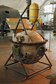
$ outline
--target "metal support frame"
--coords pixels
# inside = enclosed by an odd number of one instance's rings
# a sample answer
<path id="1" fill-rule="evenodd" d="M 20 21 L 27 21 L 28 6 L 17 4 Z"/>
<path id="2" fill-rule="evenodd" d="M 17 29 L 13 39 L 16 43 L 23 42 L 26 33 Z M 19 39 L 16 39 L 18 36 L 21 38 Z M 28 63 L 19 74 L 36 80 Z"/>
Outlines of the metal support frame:
<path id="1" fill-rule="evenodd" d="M 15 29 L 15 32 L 13 33 L 16 33 L 16 31 L 21 20 L 22 24 L 23 23 L 22 18 L 28 19 L 26 18 L 28 17 L 22 17 L 27 9 L 29 8 L 29 5 L 27 5 L 27 6 L 24 10 L 20 16 L 19 14 L 20 19 L 19 19 Z M 23 26 L 23 27 L 26 32 L 26 30 L 24 24 L 21 25 Z"/>
<path id="2" fill-rule="evenodd" d="M 49 68 L 50 69 L 52 65 L 46 54 L 44 52 L 44 55 L 46 58 L 48 62 L 48 63 L 43 62 L 39 61 L 37 62 L 45 65 L 48 66 L 36 72 L 31 73 L 33 74 L 28 74 L 25 67 L 23 62 L 21 60 L 19 56 L 19 61 L 14 59 L 11 64 L 11 62 L 9 63 L 10 59 L 11 61 L 11 56 L 13 59 L 13 52 L 9 57 L 4 65 L 6 69 L 10 69 L 25 76 L 26 79 L 37 73 L 38 73 L 44 70 Z M 16 69 L 12 69 L 8 66 L 13 65 L 18 63 L 20 63 L 24 71 L 24 74 L 15 70 Z M 22 20 L 23 17 L 22 17 L 24 13 L 27 9 L 29 6 L 29 4 L 25 9 L 21 15 L 19 15 L 19 20 L 16 26 L 15 31 L 16 32 L 18 26 L 21 20 L 22 24 L 22 25 L 26 34 L 27 34 L 24 24 Z M 19 49 L 19 54 L 21 57 L 20 51 Z M 33 24 L 33 26 L 32 29 L 34 26 Z M 20 47 L 21 49 L 21 44 Z"/>
<path id="3" fill-rule="evenodd" d="M 31 3 L 31 0 L 26 0 L 28 6 L 29 5 L 30 7 Z M 29 20 L 29 6 L 27 9 L 27 17 Z"/>
<path id="4" fill-rule="evenodd" d="M 49 59 L 45 53 L 44 55 L 46 58 L 48 62 L 48 63 L 43 62 L 39 61 L 37 62 L 45 65 L 46 65 L 46 67 L 36 72 L 33 71 L 33 73 L 29 75 L 26 70 L 25 65 L 20 61 L 22 60 L 16 61 L 12 62 L 14 63 L 10 63 L 8 62 L 12 59 L 10 58 L 13 57 L 13 53 L 12 53 L 7 60 L 4 66 L 5 66 L 6 69 L 10 69 L 16 72 L 21 74 L 21 75 L 25 76 L 26 80 L 27 79 L 31 77 L 35 74 L 39 73 L 44 70 L 49 69 L 51 69 L 52 64 L 51 63 Z M 12 69 L 8 66 L 13 65 L 17 63 L 20 63 L 22 67 L 23 71 L 24 69 L 24 74 L 15 70 L 16 69 Z"/>

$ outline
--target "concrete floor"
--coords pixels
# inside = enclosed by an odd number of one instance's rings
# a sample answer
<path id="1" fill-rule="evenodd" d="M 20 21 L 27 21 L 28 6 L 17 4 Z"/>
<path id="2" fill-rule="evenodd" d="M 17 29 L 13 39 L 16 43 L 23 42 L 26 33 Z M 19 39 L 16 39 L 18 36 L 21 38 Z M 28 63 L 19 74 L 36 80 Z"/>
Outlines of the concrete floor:
<path id="1" fill-rule="evenodd" d="M 47 76 L 53 73 L 56 73 L 56 37 L 53 37 L 52 31 L 51 33 L 51 40 L 50 47 L 49 45 L 49 41 L 48 42 L 46 45 L 46 46 L 48 50 L 46 53 L 52 64 L 52 68 L 50 70 L 46 70 L 42 72 L 40 72 L 40 73 L 35 75 L 27 80 L 23 81 L 24 80 L 24 76 L 22 76 L 22 75 L 15 72 L 11 70 L 6 70 L 4 66 L 5 63 L 9 56 L 12 51 L 11 52 L 12 48 L 12 45 L 8 38 L 3 38 L 5 39 L 1 38 L 0 39 L 0 84 L 49 84 L 50 80 L 46 78 Z M 30 65 L 25 67 L 27 68 L 30 69 L 28 68 L 32 69 L 33 67 L 34 70 L 38 69 L 38 68 L 37 64 L 32 65 L 34 66 Z M 50 40 L 49 38 L 50 36 L 50 32 L 45 32 L 45 36 L 48 40 Z M 18 65 L 16 65 L 15 67 L 14 65 L 14 69 L 16 67 L 17 70 L 20 70 L 20 66 Z M 42 60 L 45 61 L 45 59 L 43 56 Z M 45 66 L 40 66 L 43 67 Z"/>

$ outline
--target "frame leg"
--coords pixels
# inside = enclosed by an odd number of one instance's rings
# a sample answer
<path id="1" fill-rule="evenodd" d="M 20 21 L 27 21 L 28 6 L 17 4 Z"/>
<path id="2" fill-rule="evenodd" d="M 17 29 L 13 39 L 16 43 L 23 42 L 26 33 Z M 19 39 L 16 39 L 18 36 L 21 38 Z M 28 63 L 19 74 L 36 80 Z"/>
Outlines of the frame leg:
<path id="1" fill-rule="evenodd" d="M 45 55 L 45 56 L 47 60 L 49 63 L 49 64 L 50 69 L 52 65 L 46 54 Z"/>
<path id="2" fill-rule="evenodd" d="M 18 61 L 16 61 L 12 63 L 8 63 L 10 60 L 12 56 L 13 58 L 13 52 L 9 57 L 5 64 L 3 65 L 6 67 L 13 64 L 18 63 Z"/>
<path id="3" fill-rule="evenodd" d="M 44 55 L 46 58 L 48 62 L 48 63 L 43 62 L 39 61 L 38 62 L 46 65 L 49 66 L 50 70 L 52 65 L 49 59 L 45 53 Z"/>
<path id="4" fill-rule="evenodd" d="M 14 54 L 11 54 L 4 65 L 5 67 L 9 61 L 13 55 Z"/>
<path id="5" fill-rule="evenodd" d="M 21 62 L 21 65 L 25 73 L 26 77 L 26 79 L 29 77 L 25 68 L 23 64 Z"/>
<path id="6" fill-rule="evenodd" d="M 39 61 L 38 62 L 42 64 L 46 65 L 48 66 L 40 70 L 35 72 L 35 70 L 32 74 L 28 74 L 23 63 L 20 61 L 20 63 L 24 71 L 24 73 L 23 73 L 16 71 L 14 70 L 16 69 L 12 69 L 10 70 L 12 70 L 25 76 L 26 79 L 34 75 L 35 74 L 39 73 L 44 70 L 49 68 L 50 70 L 52 65 L 46 54 L 44 54 L 48 62 L 48 63 L 43 62 Z M 5 65 L 6 68 L 10 69 L 10 68 L 8 66 L 12 65 L 19 62 L 19 61 L 12 63 L 8 64 L 8 63 L 13 55 L 12 53 L 6 62 Z"/>

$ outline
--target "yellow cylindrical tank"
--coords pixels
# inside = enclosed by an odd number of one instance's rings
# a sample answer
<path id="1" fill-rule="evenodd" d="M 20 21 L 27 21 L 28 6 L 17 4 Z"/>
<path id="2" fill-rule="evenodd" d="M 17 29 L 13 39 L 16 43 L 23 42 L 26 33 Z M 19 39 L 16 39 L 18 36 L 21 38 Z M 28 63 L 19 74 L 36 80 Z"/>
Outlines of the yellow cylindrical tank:
<path id="1" fill-rule="evenodd" d="M 39 13 L 39 5 L 35 3 L 34 3 L 30 5 L 29 10 L 29 21 L 35 23 L 37 20 Z"/>

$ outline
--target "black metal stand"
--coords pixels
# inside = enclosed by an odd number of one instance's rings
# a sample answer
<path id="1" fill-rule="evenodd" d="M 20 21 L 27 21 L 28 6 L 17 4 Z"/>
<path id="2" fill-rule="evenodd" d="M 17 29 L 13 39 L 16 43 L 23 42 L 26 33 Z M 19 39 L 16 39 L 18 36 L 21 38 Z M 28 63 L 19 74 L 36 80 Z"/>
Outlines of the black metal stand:
<path id="1" fill-rule="evenodd" d="M 11 69 L 12 70 L 25 76 L 26 80 L 27 79 L 35 74 L 36 74 L 42 71 L 47 69 L 51 69 L 52 64 L 51 63 L 46 54 L 43 55 L 46 57 L 46 58 L 48 62 L 48 63 L 43 62 L 39 61 L 37 62 L 45 65 L 46 65 L 46 67 L 36 72 L 33 72 L 33 73 L 29 75 L 26 70 L 24 64 L 20 61 L 16 61 L 15 59 L 13 63 L 9 63 L 9 62 L 11 59 L 12 56 L 13 58 L 13 54 L 11 54 L 6 62 L 4 66 L 5 66 L 6 69 Z M 17 64 L 15 63 L 20 63 L 24 71 L 24 74 L 20 72 L 19 72 L 14 69 L 9 68 L 10 65 Z"/>

